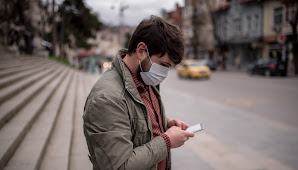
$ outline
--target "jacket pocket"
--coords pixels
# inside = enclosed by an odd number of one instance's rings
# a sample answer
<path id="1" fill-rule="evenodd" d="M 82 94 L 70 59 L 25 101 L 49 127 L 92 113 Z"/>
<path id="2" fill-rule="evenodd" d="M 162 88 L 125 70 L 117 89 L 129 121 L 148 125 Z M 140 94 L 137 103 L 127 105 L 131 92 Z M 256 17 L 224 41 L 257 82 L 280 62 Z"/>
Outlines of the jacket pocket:
<path id="1" fill-rule="evenodd" d="M 148 128 L 147 121 L 142 119 L 134 119 L 133 139 L 132 139 L 134 147 L 134 148 L 143 144 L 148 143 L 146 142 L 150 141 L 150 132 Z"/>

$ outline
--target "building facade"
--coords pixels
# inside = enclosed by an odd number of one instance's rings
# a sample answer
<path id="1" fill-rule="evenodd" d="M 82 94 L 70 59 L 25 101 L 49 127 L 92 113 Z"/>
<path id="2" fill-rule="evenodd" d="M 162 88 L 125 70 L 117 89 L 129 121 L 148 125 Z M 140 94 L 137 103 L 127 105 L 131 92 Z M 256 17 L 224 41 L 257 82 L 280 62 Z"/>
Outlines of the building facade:
<path id="1" fill-rule="evenodd" d="M 180 7 L 178 3 L 176 3 L 175 9 L 172 11 L 166 12 L 168 11 L 162 10 L 162 17 L 171 23 L 177 26 L 181 29 L 182 29 L 182 11 L 183 7 Z"/>
<path id="2" fill-rule="evenodd" d="M 134 27 L 127 26 L 123 26 L 120 28 L 124 31 L 123 32 L 121 39 L 123 41 L 120 41 L 119 27 L 105 26 L 107 27 L 97 32 L 96 33 L 96 37 L 94 38 L 89 38 L 87 42 L 92 46 L 92 50 L 94 50 L 96 54 L 101 56 L 105 58 L 114 58 L 117 53 L 120 49 L 125 48 L 123 44 L 125 39 L 130 38 L 128 37 L 124 37 L 124 34 L 130 34 L 131 36 L 134 30 Z"/>
<path id="3" fill-rule="evenodd" d="M 278 0 L 265 0 L 264 3 L 264 26 L 263 30 L 264 40 L 263 57 L 268 58 L 276 58 L 282 62 L 286 62 L 288 66 L 288 72 L 293 75 L 294 71 L 294 57 L 292 53 L 292 48 L 291 39 L 293 39 L 292 34 L 293 31 L 290 24 L 290 21 L 293 21 L 295 18 L 297 6 L 297 2 L 293 1 L 293 3 L 287 5 Z"/>
<path id="4" fill-rule="evenodd" d="M 212 11 L 218 8 L 221 4 L 223 0 L 185 0 L 185 5 L 182 11 L 182 30 L 184 34 L 184 40 L 186 56 L 188 58 L 212 58 L 214 53 L 215 47 L 215 39 L 213 31 L 214 31 L 213 23 L 212 18 Z"/>
<path id="5" fill-rule="evenodd" d="M 262 57 L 262 52 L 263 44 L 262 46 L 263 23 L 263 1 L 257 0 L 231 0 L 226 2 L 222 6 L 215 11 L 215 21 L 216 33 L 220 41 L 219 48 L 221 48 L 224 59 L 228 67 L 232 67 L 239 64 L 243 67 L 257 59 Z"/>

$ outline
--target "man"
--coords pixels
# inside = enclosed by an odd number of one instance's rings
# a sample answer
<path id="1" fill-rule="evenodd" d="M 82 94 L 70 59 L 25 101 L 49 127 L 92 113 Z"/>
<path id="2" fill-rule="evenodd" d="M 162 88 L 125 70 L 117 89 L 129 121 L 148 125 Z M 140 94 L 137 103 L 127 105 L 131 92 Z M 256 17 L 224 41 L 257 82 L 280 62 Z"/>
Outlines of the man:
<path id="1" fill-rule="evenodd" d="M 104 73 L 102 75 L 91 91 L 86 102 L 84 111 L 84 131 L 94 170 L 103 169 L 126 169 L 130 170 L 151 169 L 170 169 L 170 149 L 180 147 L 190 137 L 194 137 L 193 133 L 184 131 L 190 126 L 185 123 L 176 119 L 167 120 L 159 93 L 155 86 L 161 83 L 166 78 L 169 68 L 181 62 L 184 51 L 181 32 L 178 28 L 159 17 L 152 16 L 142 21 L 135 30 L 130 41 L 128 50 L 120 50 L 112 63 L 112 67 Z"/>

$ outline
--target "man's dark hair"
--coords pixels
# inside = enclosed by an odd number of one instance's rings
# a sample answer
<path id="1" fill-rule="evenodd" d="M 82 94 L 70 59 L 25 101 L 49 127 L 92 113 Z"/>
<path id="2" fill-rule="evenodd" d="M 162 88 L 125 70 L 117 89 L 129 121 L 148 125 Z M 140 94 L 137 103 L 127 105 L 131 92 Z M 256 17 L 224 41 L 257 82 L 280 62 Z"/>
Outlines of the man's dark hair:
<path id="1" fill-rule="evenodd" d="M 153 15 L 149 19 L 145 19 L 138 25 L 133 34 L 130 40 L 128 49 L 128 53 L 130 55 L 136 51 L 137 46 L 140 42 L 144 42 L 147 46 L 150 55 L 160 55 L 160 57 L 164 56 L 167 52 L 172 61 L 176 64 L 180 63 L 183 57 L 184 53 L 184 49 L 182 33 L 180 29 L 176 26 L 161 18 Z"/>

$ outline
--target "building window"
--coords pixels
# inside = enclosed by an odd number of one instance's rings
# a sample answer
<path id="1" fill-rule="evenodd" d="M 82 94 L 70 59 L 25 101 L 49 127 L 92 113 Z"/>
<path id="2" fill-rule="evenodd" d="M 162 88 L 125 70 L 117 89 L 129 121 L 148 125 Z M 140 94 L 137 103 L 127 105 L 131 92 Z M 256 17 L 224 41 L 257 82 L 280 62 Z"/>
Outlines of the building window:
<path id="1" fill-rule="evenodd" d="M 227 26 L 228 24 L 226 19 L 223 24 L 223 35 L 226 40 L 227 37 Z"/>
<path id="2" fill-rule="evenodd" d="M 283 7 L 277 7 L 279 8 L 274 8 L 274 21 L 273 22 L 274 26 L 278 26 L 283 24 Z"/>
<path id="3" fill-rule="evenodd" d="M 234 31 L 238 33 L 241 32 L 241 20 L 239 19 L 234 19 L 233 23 L 234 27 Z"/>
<path id="4" fill-rule="evenodd" d="M 191 17 L 192 13 L 192 7 L 190 5 L 186 5 L 188 6 L 185 6 L 183 10 L 183 14 L 181 14 L 185 17 L 183 18 L 187 18 Z"/>
<path id="5" fill-rule="evenodd" d="M 292 4 L 288 6 L 287 5 L 286 14 L 286 19 L 289 23 L 289 21 L 294 21 L 295 20 L 296 8 L 297 2 L 296 4 Z"/>
<path id="6" fill-rule="evenodd" d="M 234 7 L 237 9 L 239 9 L 240 5 L 240 0 L 233 0 L 234 4 Z"/>
<path id="7" fill-rule="evenodd" d="M 254 27 L 254 31 L 257 32 L 258 30 L 259 16 L 257 15 L 255 15 Z"/>
<path id="8" fill-rule="evenodd" d="M 251 17 L 249 16 L 247 16 L 247 32 L 249 33 L 251 30 Z"/>
<path id="9" fill-rule="evenodd" d="M 192 27 L 190 26 L 185 26 L 184 30 L 185 28 L 184 32 L 185 30 L 185 37 L 191 37 L 193 33 L 192 31 Z"/>
<path id="10" fill-rule="evenodd" d="M 220 24 L 220 20 L 218 20 L 220 19 L 216 20 L 216 24 L 215 22 L 216 26 L 215 28 L 217 35 L 221 36 L 221 29 Z"/>
<path id="11" fill-rule="evenodd" d="M 218 32 L 221 37 L 223 36 L 223 26 L 222 28 L 223 24 L 223 21 L 222 20 L 218 20 Z"/>

